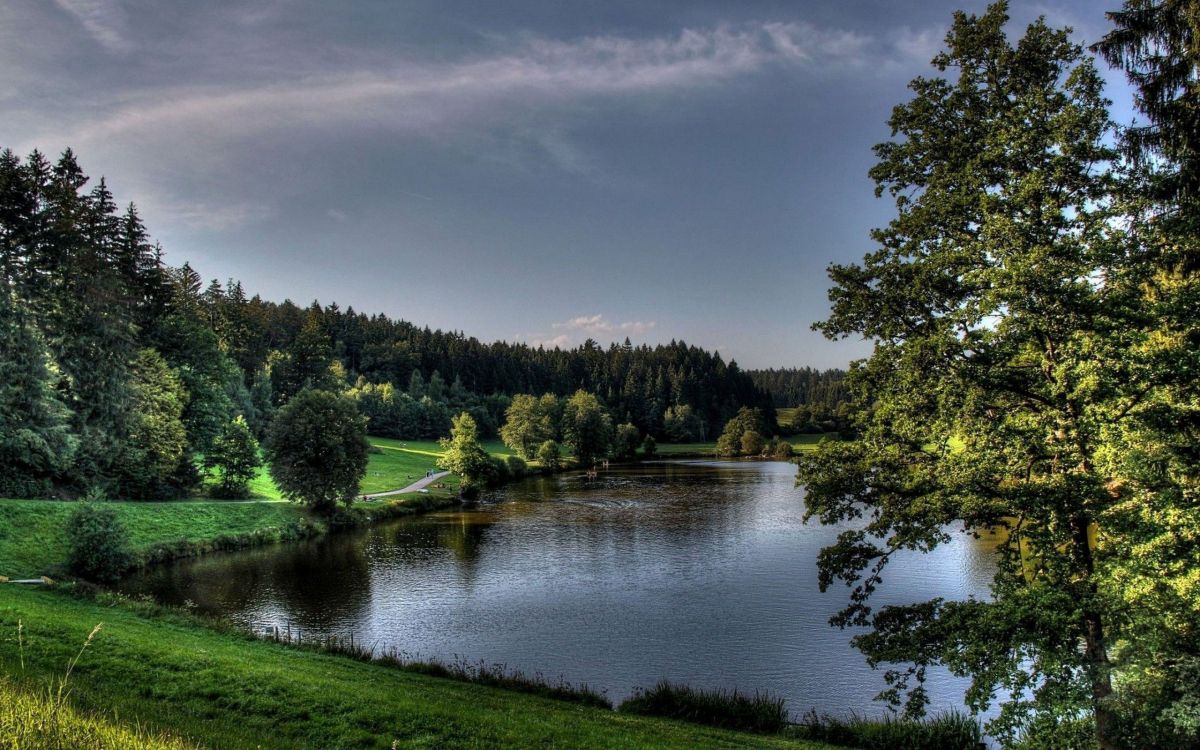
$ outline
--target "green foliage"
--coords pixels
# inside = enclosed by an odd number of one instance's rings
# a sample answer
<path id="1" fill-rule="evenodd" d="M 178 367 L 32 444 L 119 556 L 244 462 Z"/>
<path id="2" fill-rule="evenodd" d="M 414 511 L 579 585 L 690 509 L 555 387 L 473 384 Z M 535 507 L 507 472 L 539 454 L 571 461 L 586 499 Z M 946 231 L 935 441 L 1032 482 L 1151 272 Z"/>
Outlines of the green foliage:
<path id="1" fill-rule="evenodd" d="M 642 439 L 637 427 L 629 422 L 617 426 L 613 438 L 610 452 L 614 458 L 625 460 L 635 458 Z"/>
<path id="2" fill-rule="evenodd" d="M 761 409 L 747 407 L 742 407 L 726 424 L 717 442 L 716 449 L 717 454 L 721 456 L 756 455 L 762 451 L 763 441 L 762 435 L 767 432 L 767 424 Z M 750 432 L 749 447 L 758 447 L 758 451 L 748 451 L 744 438 Z"/>
<path id="3" fill-rule="evenodd" d="M 581 465 L 588 465 L 604 456 L 609 447 L 613 430 L 612 419 L 596 397 L 583 390 L 578 390 L 566 402 L 563 408 L 563 423 L 562 430 L 564 444 Z"/>
<path id="4" fill-rule="evenodd" d="M 563 406 L 558 397 L 548 393 L 539 398 L 528 394 L 516 394 L 505 412 L 505 422 L 500 431 L 500 436 L 504 443 L 526 459 L 532 458 L 538 447 L 548 440 L 554 440 L 560 435 Z"/>
<path id="5" fill-rule="evenodd" d="M 687 404 L 677 404 L 666 409 L 663 418 L 663 427 L 665 436 L 668 441 L 675 443 L 683 443 L 696 442 L 704 439 L 705 435 L 704 424 L 693 408 Z"/>
<path id="6" fill-rule="evenodd" d="M 205 468 L 218 472 L 218 480 L 212 491 L 215 496 L 227 498 L 247 497 L 249 482 L 256 476 L 260 462 L 258 441 L 254 437 L 244 417 L 239 416 L 225 426 L 224 432 L 217 436 L 204 458 Z"/>
<path id="7" fill-rule="evenodd" d="M 818 327 L 829 337 L 861 336 L 876 342 L 872 358 L 853 367 L 848 381 L 858 415 L 858 440 L 825 444 L 799 461 L 809 515 L 832 525 L 865 518 L 819 556 L 821 587 L 841 581 L 851 587 L 850 604 L 834 622 L 871 628 L 853 640 L 873 665 L 889 665 L 887 697 L 897 701 L 907 692 L 909 714 L 920 713 L 926 699 L 920 684 L 929 665 L 939 663 L 973 679 L 966 702 L 980 710 L 1000 692 L 1009 697 L 988 729 L 1010 745 L 1071 747 L 1081 742 L 1107 750 L 1123 745 L 1122 685 L 1142 672 L 1174 662 L 1180 649 L 1194 649 L 1198 609 L 1185 592 L 1194 591 L 1195 544 L 1176 543 L 1169 529 L 1197 528 L 1193 505 L 1196 469 L 1195 373 L 1196 304 L 1185 305 L 1159 264 L 1163 256 L 1145 246 L 1140 224 L 1116 222 L 1109 122 L 1098 73 L 1067 34 L 1035 21 L 1015 45 L 1005 37 L 1006 6 L 998 3 L 980 17 L 959 14 L 934 65 L 943 76 L 912 81 L 913 99 L 892 111 L 893 140 L 877 146 L 876 192 L 895 197 L 897 218 L 872 234 L 878 247 L 860 265 L 832 266 L 831 317 Z M 889 560 L 899 550 L 928 550 L 962 529 L 1003 528 L 991 599 L 875 607 L 870 602 Z"/>
<path id="8" fill-rule="evenodd" d="M 647 716 L 658 716 L 717 727 L 760 733 L 778 733 L 788 725 L 788 713 L 782 698 L 773 697 L 768 693 L 756 693 L 751 696 L 734 691 L 706 691 L 662 680 L 649 690 L 639 690 L 619 706 L 619 712 Z"/>
<path id="9" fill-rule="evenodd" d="M 79 504 L 68 520 L 66 529 L 69 542 L 68 564 L 71 571 L 87 579 L 102 583 L 112 583 L 133 564 L 128 534 L 114 509 L 102 503 L 84 502 Z"/>
<path id="10" fill-rule="evenodd" d="M 5 284 L 0 283 L 0 493 L 12 496 L 34 496 L 48 494 L 52 479 L 70 466 L 76 445 L 69 423 L 70 413 L 62 403 L 53 387 L 54 380 L 46 350 L 39 333 L 22 312 Z"/>
<path id="11" fill-rule="evenodd" d="M 740 444 L 741 454 L 749 456 L 758 456 L 764 453 L 766 446 L 766 442 L 762 435 L 755 431 L 751 430 L 747 430 L 741 434 Z"/>
<path id="12" fill-rule="evenodd" d="M 547 440 L 538 447 L 536 459 L 547 471 L 557 471 L 561 466 L 562 462 L 561 449 L 558 443 L 553 440 Z"/>
<path id="13" fill-rule="evenodd" d="M 437 466 L 453 473 L 462 478 L 460 488 L 463 495 L 468 497 L 476 495 L 481 489 L 494 481 L 497 474 L 497 467 L 492 458 L 479 442 L 477 425 L 474 419 L 468 414 L 464 412 L 452 420 L 451 437 L 442 439 L 440 443 L 443 453 L 437 460 Z"/>
<path id="14" fill-rule="evenodd" d="M 358 413 L 353 401 L 344 396 L 326 391 L 308 389 L 300 392 L 279 409 L 268 431 L 264 449 L 272 479 L 287 499 L 304 503 L 313 511 L 328 515 L 333 513 L 339 501 L 350 504 L 366 471 L 370 446 L 366 436 L 366 419 Z"/>
<path id="15" fill-rule="evenodd" d="M 512 455 L 502 458 L 508 478 L 515 479 L 522 478 L 528 474 L 528 466 L 525 460 L 518 456 Z"/>
<path id="16" fill-rule="evenodd" d="M 657 443 L 652 435 L 647 435 L 642 444 L 642 450 L 644 458 L 653 458 L 657 452 Z"/>
<path id="17" fill-rule="evenodd" d="M 346 394 L 355 401 L 361 413 L 368 418 L 368 428 L 372 435 L 402 439 L 436 439 L 447 434 L 450 426 L 450 411 L 445 401 L 436 401 L 426 394 L 416 398 L 388 383 L 379 384 L 369 383 L 361 376 L 353 387 Z"/>
<path id="18" fill-rule="evenodd" d="M 145 349 L 139 352 L 132 365 L 130 389 L 134 411 L 131 428 L 120 467 L 120 490 L 127 497 L 145 499 L 171 492 L 170 485 L 175 476 L 187 449 L 187 434 L 182 420 L 187 394 L 177 374 L 154 349 Z"/>

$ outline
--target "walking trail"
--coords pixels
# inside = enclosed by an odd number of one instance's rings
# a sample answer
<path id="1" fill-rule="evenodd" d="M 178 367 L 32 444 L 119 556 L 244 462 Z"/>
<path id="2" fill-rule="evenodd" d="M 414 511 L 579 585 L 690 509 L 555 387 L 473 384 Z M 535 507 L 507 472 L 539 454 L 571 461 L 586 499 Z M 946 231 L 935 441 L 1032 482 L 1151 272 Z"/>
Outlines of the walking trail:
<path id="1" fill-rule="evenodd" d="M 449 471 L 442 471 L 421 479 L 404 488 L 376 493 L 360 495 L 360 499 L 371 499 L 407 493 L 416 492 L 425 488 L 429 485 L 449 475 Z"/>

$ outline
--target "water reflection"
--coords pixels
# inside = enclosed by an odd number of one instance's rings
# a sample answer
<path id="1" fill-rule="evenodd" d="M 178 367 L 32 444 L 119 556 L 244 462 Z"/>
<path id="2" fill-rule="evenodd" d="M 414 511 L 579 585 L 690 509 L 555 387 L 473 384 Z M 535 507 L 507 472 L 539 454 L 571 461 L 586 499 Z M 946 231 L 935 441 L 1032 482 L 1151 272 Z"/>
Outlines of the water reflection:
<path id="1" fill-rule="evenodd" d="M 298 627 L 311 634 L 339 634 L 428 657 L 482 659 L 604 688 L 615 700 L 664 676 L 705 687 L 767 688 L 786 697 L 793 711 L 874 712 L 871 699 L 884 685 L 847 643 L 852 633 L 828 627 L 828 618 L 846 601 L 845 589 L 821 594 L 816 586 L 815 555 L 839 530 L 803 523 L 803 492 L 793 486 L 794 466 L 778 463 L 666 462 L 612 470 L 593 483 L 572 475 L 535 479 L 511 486 L 478 507 L 432 514 L 303 544 L 216 556 L 153 571 L 126 583 L 126 588 L 178 604 L 189 598 L 203 611 L 222 614 L 242 623 Z M 891 565 L 879 602 L 909 602 L 936 596 L 955 598 L 985 595 L 993 570 L 988 553 L 994 541 L 959 532 L 952 542 L 927 555 L 903 555 Z M 960 705 L 965 682 L 936 671 L 929 682 L 935 709 Z"/>

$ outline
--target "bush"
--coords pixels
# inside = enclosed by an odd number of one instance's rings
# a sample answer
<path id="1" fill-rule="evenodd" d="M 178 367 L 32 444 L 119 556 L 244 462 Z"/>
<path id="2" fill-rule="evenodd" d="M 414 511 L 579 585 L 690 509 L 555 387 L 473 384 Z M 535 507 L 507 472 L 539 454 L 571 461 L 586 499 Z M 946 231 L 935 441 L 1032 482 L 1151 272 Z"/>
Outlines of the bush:
<path id="1" fill-rule="evenodd" d="M 639 690 L 619 706 L 619 711 L 632 714 L 664 717 L 722 728 L 761 733 L 778 733 L 788 725 L 788 713 L 782 698 L 773 697 L 768 693 L 755 693 L 753 697 L 734 691 L 705 691 L 663 680 L 650 690 Z"/>
<path id="2" fill-rule="evenodd" d="M 651 458 L 655 456 L 657 451 L 657 443 L 652 435 L 647 435 L 642 445 L 642 449 L 644 457 Z"/>
<path id="3" fill-rule="evenodd" d="M 801 738 L 868 750 L 978 750 L 983 746 L 982 731 L 978 722 L 969 716 L 956 711 L 917 720 L 898 718 L 890 715 L 880 719 L 869 719 L 852 715 L 849 719 L 840 719 L 811 712 L 791 732 Z"/>
<path id="4" fill-rule="evenodd" d="M 537 459 L 544 469 L 551 472 L 556 471 L 560 468 L 562 463 L 560 446 L 555 440 L 547 440 L 538 448 L 537 455 Z"/>
<path id="5" fill-rule="evenodd" d="M 518 456 L 511 455 L 504 458 L 504 462 L 507 475 L 510 479 L 519 479 L 525 477 L 528 472 L 528 466 L 525 460 Z"/>
<path id="6" fill-rule="evenodd" d="M 766 444 L 764 438 L 757 431 L 747 430 L 742 435 L 740 441 L 741 452 L 745 455 L 750 456 L 757 456 L 762 454 Z"/>
<path id="7" fill-rule="evenodd" d="M 132 565 L 133 557 L 129 550 L 129 540 L 127 532 L 117 515 L 115 509 L 91 502 L 83 502 L 69 517 L 67 527 L 69 546 L 69 567 L 74 573 L 90 580 L 102 583 L 112 583 Z"/>

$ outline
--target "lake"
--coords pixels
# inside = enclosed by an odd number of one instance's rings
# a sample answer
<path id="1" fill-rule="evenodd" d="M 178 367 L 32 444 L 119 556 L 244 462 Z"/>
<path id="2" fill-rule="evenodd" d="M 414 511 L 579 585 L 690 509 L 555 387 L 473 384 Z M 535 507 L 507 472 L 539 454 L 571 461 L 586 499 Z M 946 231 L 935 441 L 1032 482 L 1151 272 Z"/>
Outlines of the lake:
<path id="1" fill-rule="evenodd" d="M 289 627 L 309 636 L 354 634 L 354 641 L 423 658 L 493 662 L 602 690 L 615 702 L 663 677 L 701 687 L 768 690 L 785 698 L 794 718 L 813 708 L 838 715 L 880 712 L 872 697 L 884 688 L 881 671 L 872 671 L 848 642 L 852 632 L 829 627 L 828 619 L 846 600 L 848 591 L 839 585 L 823 595 L 817 588 L 816 555 L 839 530 L 802 522 L 804 492 L 794 486 L 795 467 L 789 463 L 678 461 L 615 467 L 589 483 L 580 474 L 538 478 L 509 485 L 474 507 L 440 512 L 302 543 L 211 556 L 153 569 L 125 581 L 122 590 L 173 604 L 193 603 L 200 612 L 224 616 L 247 627 Z M 928 554 L 903 554 L 889 565 L 877 602 L 900 602 L 985 595 L 994 570 L 987 543 L 959 530 L 951 542 Z M 928 683 L 933 710 L 961 707 L 966 682 L 934 669 Z"/>

